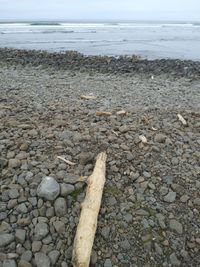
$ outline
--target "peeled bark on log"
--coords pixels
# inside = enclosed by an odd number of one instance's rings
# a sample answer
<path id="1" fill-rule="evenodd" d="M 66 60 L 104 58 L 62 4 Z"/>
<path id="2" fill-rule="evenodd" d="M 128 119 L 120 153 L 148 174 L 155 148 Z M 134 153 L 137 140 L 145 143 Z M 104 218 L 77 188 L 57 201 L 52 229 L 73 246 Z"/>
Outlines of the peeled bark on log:
<path id="1" fill-rule="evenodd" d="M 98 215 L 100 208 L 103 191 L 104 186 L 105 182 L 106 160 L 107 157 L 105 152 L 101 152 L 103 153 L 98 154 L 96 163 L 92 174 L 88 178 L 88 184 L 85 198 L 82 204 L 82 209 L 80 217 L 74 242 L 73 252 L 72 259 L 72 263 L 74 267 L 87 267 L 89 266 L 92 248 L 96 231 Z"/>

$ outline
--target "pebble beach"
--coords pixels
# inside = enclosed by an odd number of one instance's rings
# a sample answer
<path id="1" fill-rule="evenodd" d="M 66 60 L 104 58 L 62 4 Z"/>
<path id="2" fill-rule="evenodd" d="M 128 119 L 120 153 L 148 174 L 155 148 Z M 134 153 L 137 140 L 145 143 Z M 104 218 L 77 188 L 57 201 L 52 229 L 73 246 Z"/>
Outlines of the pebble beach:
<path id="1" fill-rule="evenodd" d="M 0 267 L 48 267 L 53 266 L 70 267 L 71 263 L 73 242 L 87 185 L 79 179 L 83 176 L 89 176 L 92 172 L 97 154 L 103 151 L 107 152 L 106 180 L 91 259 L 91 267 L 166 267 L 170 266 L 193 267 L 200 267 L 200 62 L 164 59 L 148 61 L 136 56 L 127 57 L 85 56 L 76 52 L 56 53 L 8 49 L 0 49 L 0 187 L 1 191 L 0 210 Z M 58 193 L 54 200 L 50 200 L 38 193 L 38 187 L 45 176 L 53 177 L 58 185 Z M 186 123 L 181 122 L 179 113 Z M 65 158 L 66 162 L 57 157 Z"/>

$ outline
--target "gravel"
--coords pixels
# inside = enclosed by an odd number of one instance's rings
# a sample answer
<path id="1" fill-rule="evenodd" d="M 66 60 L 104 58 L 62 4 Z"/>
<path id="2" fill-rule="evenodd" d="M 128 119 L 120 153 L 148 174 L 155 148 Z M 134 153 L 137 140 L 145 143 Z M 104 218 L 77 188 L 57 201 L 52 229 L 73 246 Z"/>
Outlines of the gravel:
<path id="1" fill-rule="evenodd" d="M 108 156 L 106 168 L 106 180 L 94 243 L 91 261 L 94 267 L 113 266 L 174 266 L 193 267 L 200 266 L 200 218 L 199 214 L 200 198 L 199 192 L 200 184 L 199 152 L 200 140 L 200 90 L 199 63 L 186 61 L 138 61 L 128 58 L 117 59 L 105 57 L 83 57 L 75 52 L 68 55 L 61 55 L 35 52 L 0 50 L 0 88 L 1 92 L 0 107 L 0 170 L 2 179 L 0 179 L 1 194 L 0 207 L 0 266 L 71 266 L 72 248 L 77 224 L 80 216 L 81 204 L 85 196 L 86 184 L 80 181 L 80 177 L 91 175 L 97 153 L 105 150 Z M 53 177 L 58 190 L 52 193 L 51 197 L 38 193 L 39 186 L 46 176 Z M 92 101 L 79 98 L 81 94 L 97 96 Z M 187 126 L 182 125 L 177 116 L 178 112 L 187 120 Z M 107 111 L 113 114 L 109 116 L 97 116 L 96 111 Z M 146 136 L 147 143 L 142 143 L 139 136 Z M 60 160 L 57 156 L 65 158 L 71 165 Z"/>

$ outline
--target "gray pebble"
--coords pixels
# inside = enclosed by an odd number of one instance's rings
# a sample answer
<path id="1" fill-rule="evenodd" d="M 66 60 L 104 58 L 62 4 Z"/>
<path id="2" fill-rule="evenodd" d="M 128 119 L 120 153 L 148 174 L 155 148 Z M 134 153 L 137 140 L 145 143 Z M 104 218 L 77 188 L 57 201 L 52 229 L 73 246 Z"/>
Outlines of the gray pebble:
<path id="1" fill-rule="evenodd" d="M 26 231 L 22 229 L 16 229 L 15 236 L 16 242 L 19 243 L 23 244 L 25 240 L 26 236 Z"/>
<path id="2" fill-rule="evenodd" d="M 110 227 L 108 226 L 106 226 L 101 229 L 101 235 L 105 238 L 103 239 L 108 239 L 110 232 Z"/>
<path id="3" fill-rule="evenodd" d="M 44 238 L 49 232 L 48 225 L 45 223 L 42 222 L 38 223 L 35 227 L 34 231 L 35 235 L 35 239 L 38 240 L 40 240 Z"/>
<path id="4" fill-rule="evenodd" d="M 43 178 L 41 183 L 39 185 L 37 189 L 37 193 L 39 197 L 42 197 L 46 199 L 46 200 L 54 201 L 59 194 L 60 192 L 60 187 L 56 180 L 53 178 L 48 176 Z"/>
<path id="5" fill-rule="evenodd" d="M 33 254 L 32 256 L 32 251 L 28 250 L 27 250 L 22 254 L 21 259 L 22 259 L 28 262 L 30 262 L 32 258 Z"/>
<path id="6" fill-rule="evenodd" d="M 65 197 L 72 193 L 75 189 L 75 187 L 73 185 L 69 184 L 62 183 L 60 186 L 61 192 L 62 193 L 60 193 L 62 197 Z"/>
<path id="7" fill-rule="evenodd" d="M 33 241 L 32 244 L 32 250 L 33 254 L 35 252 L 41 251 L 40 250 L 42 246 L 42 242 L 40 241 Z"/>
<path id="8" fill-rule="evenodd" d="M 164 143 L 167 137 L 165 136 L 167 135 L 161 134 L 156 134 L 154 138 L 154 141 L 160 143 Z"/>
<path id="9" fill-rule="evenodd" d="M 15 198 L 19 197 L 19 193 L 17 189 L 15 187 L 14 189 L 10 189 L 9 192 L 9 197 L 12 199 L 17 199 Z"/>
<path id="10" fill-rule="evenodd" d="M 170 261 L 173 266 L 180 266 L 181 264 L 181 263 L 178 259 L 175 253 L 172 253 L 170 256 Z"/>
<path id="11" fill-rule="evenodd" d="M 54 267 L 57 262 L 60 255 L 60 252 L 56 250 L 52 250 L 48 255 L 48 256 L 50 259 L 52 265 L 53 265 Z"/>
<path id="12" fill-rule="evenodd" d="M 54 207 L 56 216 L 60 217 L 64 217 L 66 215 L 67 211 L 67 206 L 66 201 L 65 199 L 60 197 L 59 199 L 58 197 L 54 203 Z"/>
<path id="13" fill-rule="evenodd" d="M 164 196 L 163 200 L 166 202 L 171 203 L 175 201 L 176 197 L 176 192 L 171 191 L 166 195 Z"/>
<path id="14" fill-rule="evenodd" d="M 23 203 L 21 203 L 21 204 L 17 206 L 16 210 L 20 213 L 23 213 L 24 214 L 28 212 L 28 210 L 25 204 Z"/>
<path id="15" fill-rule="evenodd" d="M 65 231 L 65 225 L 63 221 L 56 221 L 54 222 L 53 223 L 53 224 L 57 233 L 60 234 L 64 233 Z"/>
<path id="16" fill-rule="evenodd" d="M 32 264 L 26 261 L 21 259 L 18 264 L 18 267 L 32 267 Z"/>
<path id="17" fill-rule="evenodd" d="M 10 259 L 8 259 L 3 262 L 3 267 L 17 267 L 17 265 L 15 261 L 16 260 Z"/>
<path id="18" fill-rule="evenodd" d="M 113 266 L 111 260 L 110 259 L 106 259 L 104 263 L 104 267 L 112 267 Z"/>
<path id="19" fill-rule="evenodd" d="M 178 220 L 173 219 L 171 220 L 170 221 L 169 225 L 170 229 L 175 231 L 179 234 L 182 234 L 183 232 L 183 228 L 182 224 L 177 221 Z"/>
<path id="20" fill-rule="evenodd" d="M 21 166 L 21 161 L 18 159 L 9 159 L 8 166 L 10 168 L 16 168 Z"/>
<path id="21" fill-rule="evenodd" d="M 1 234 L 0 237 L 0 247 L 3 247 L 9 244 L 13 241 L 14 241 L 14 236 L 11 234 Z"/>
<path id="22" fill-rule="evenodd" d="M 37 267 L 50 267 L 50 260 L 48 256 L 43 253 L 39 252 L 40 253 L 36 253 L 35 256 L 35 260 Z"/>

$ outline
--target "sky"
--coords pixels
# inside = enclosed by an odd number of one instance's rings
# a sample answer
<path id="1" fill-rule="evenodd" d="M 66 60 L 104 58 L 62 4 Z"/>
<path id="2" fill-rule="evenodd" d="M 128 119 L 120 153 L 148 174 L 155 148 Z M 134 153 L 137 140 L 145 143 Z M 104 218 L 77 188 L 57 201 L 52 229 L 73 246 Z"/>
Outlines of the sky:
<path id="1" fill-rule="evenodd" d="M 200 21 L 200 0 L 0 0 L 0 20 L 61 20 L 59 19 L 68 20 L 75 19 L 92 20 L 99 19 L 106 20 L 110 19 L 117 20 L 188 20 Z"/>

